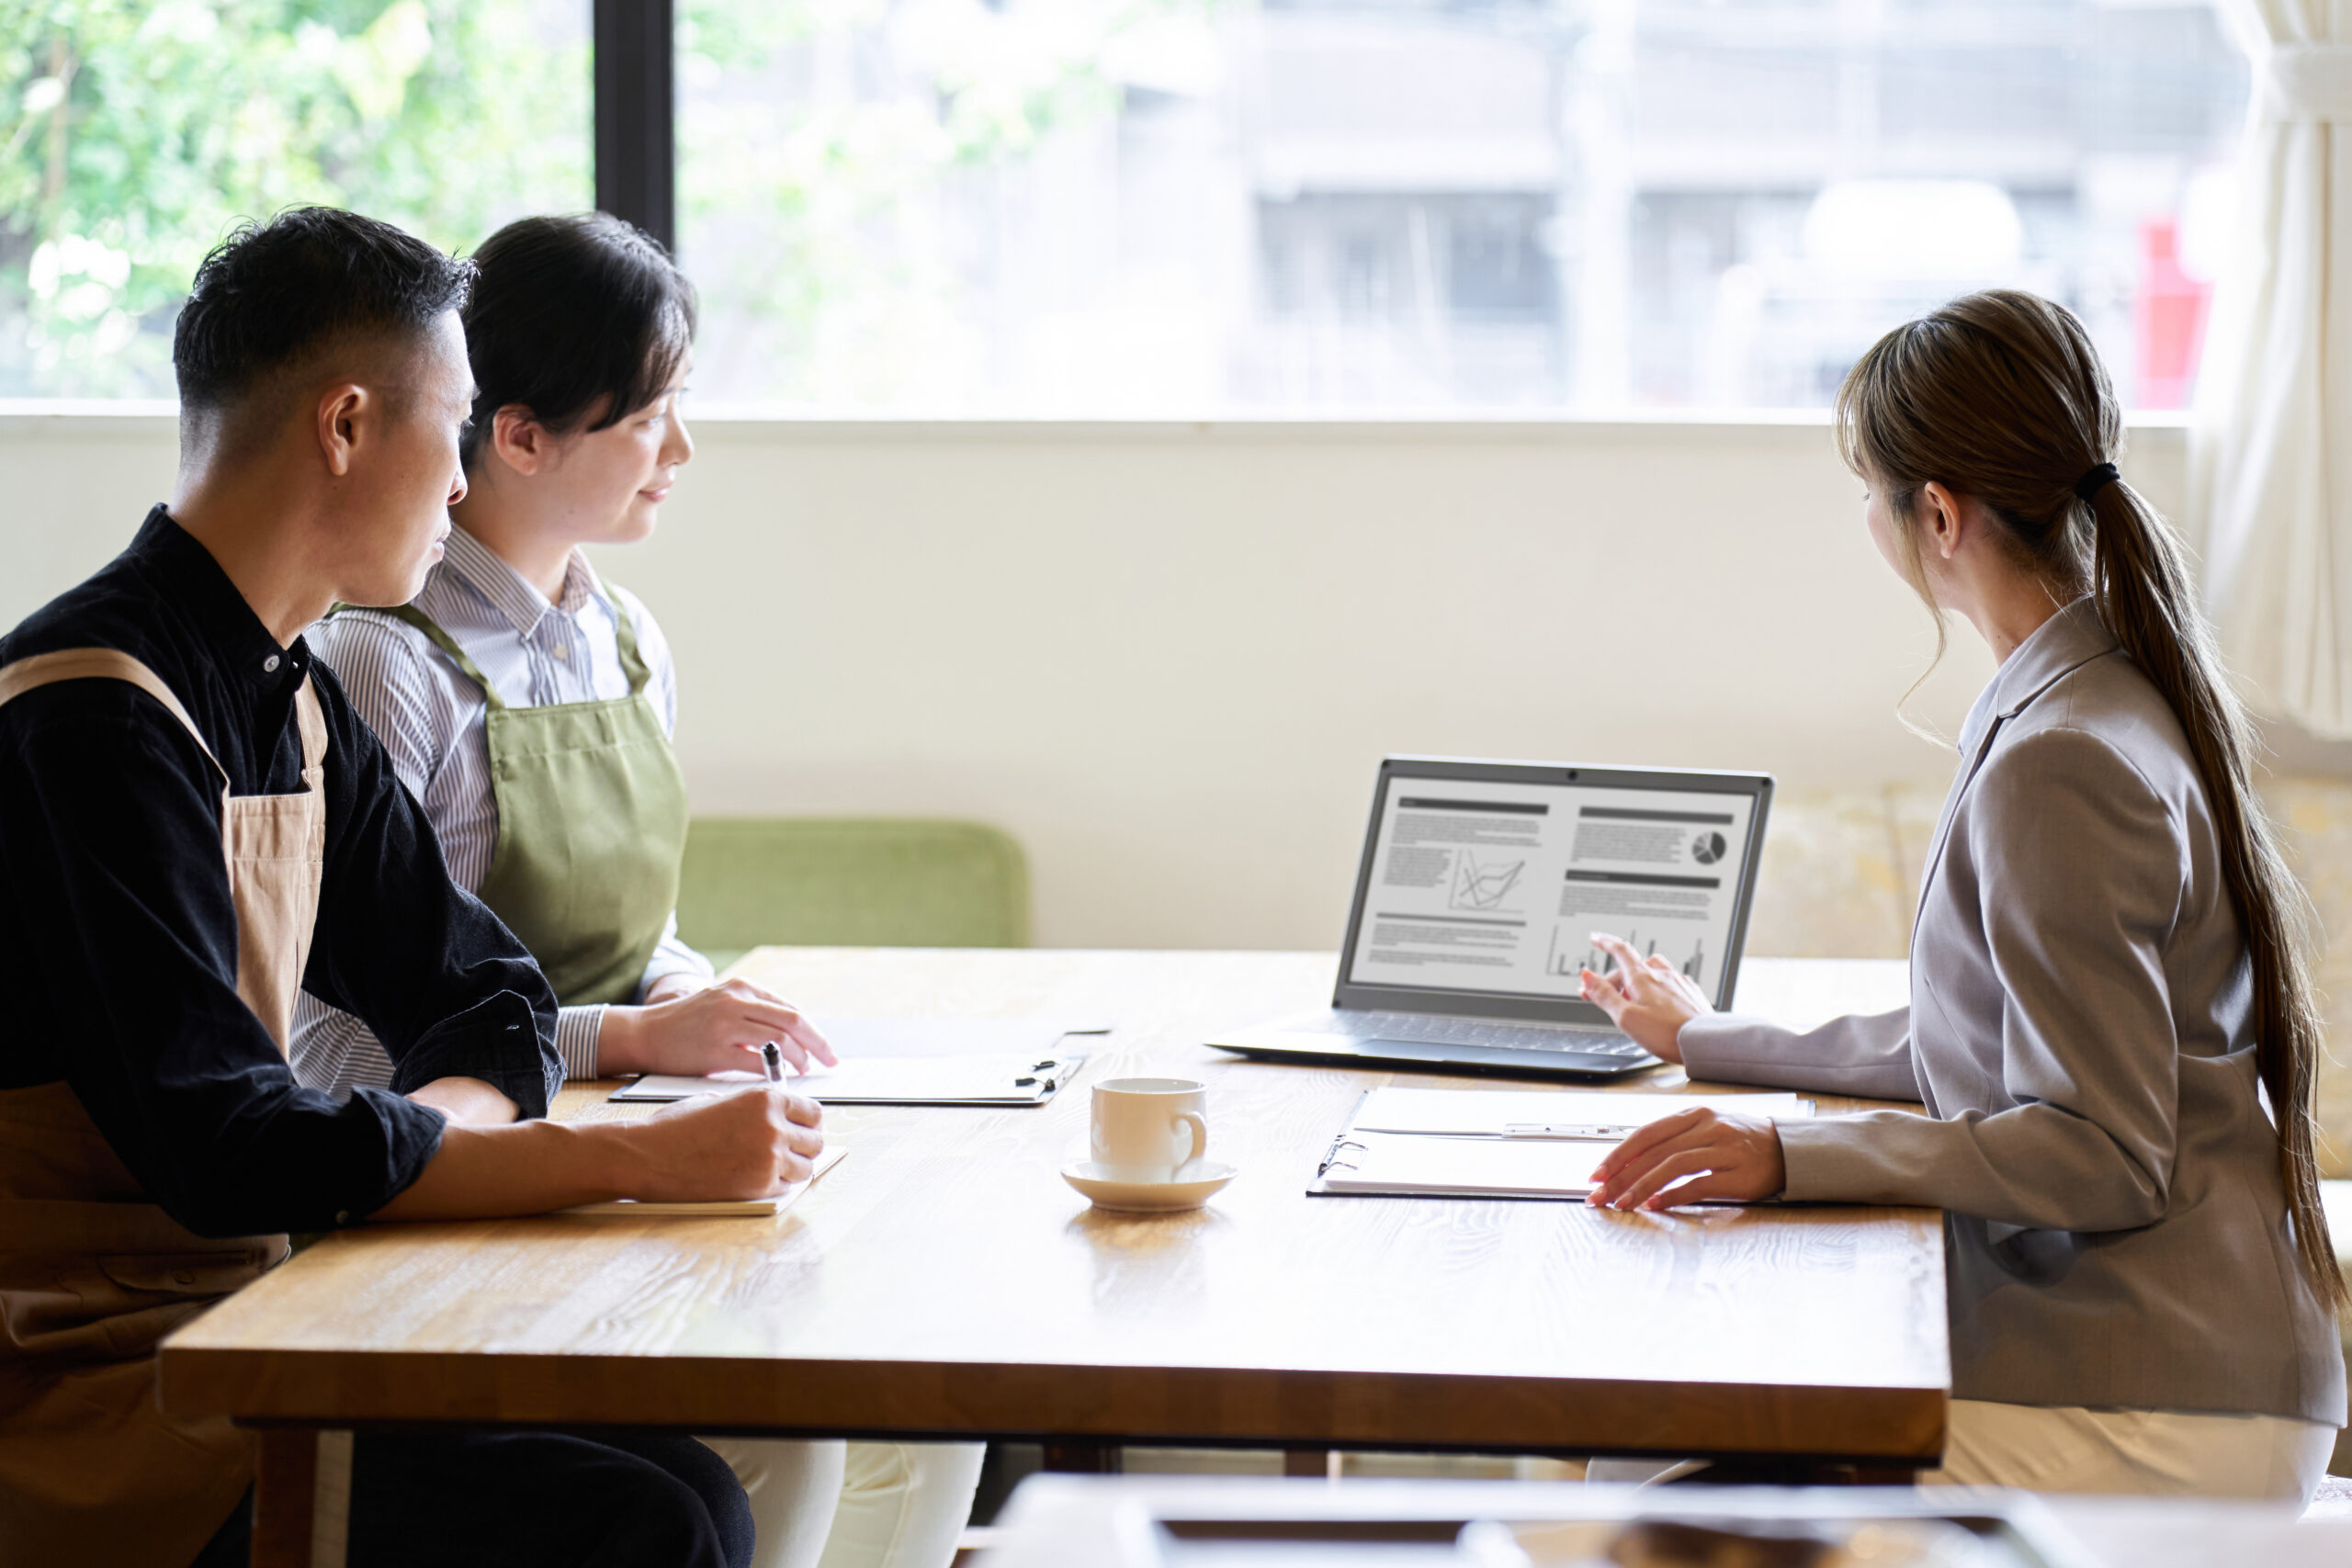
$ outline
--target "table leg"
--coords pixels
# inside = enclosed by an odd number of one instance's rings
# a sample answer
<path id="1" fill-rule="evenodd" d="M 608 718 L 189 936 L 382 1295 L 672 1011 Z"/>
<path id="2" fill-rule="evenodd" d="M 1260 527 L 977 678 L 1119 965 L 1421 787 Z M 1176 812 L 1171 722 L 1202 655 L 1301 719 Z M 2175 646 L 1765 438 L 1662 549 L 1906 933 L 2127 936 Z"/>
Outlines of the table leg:
<path id="1" fill-rule="evenodd" d="M 252 1553 L 252 1568 L 311 1568 L 319 1431 L 311 1427 L 265 1427 L 259 1432 Z"/>
<path id="2" fill-rule="evenodd" d="M 1119 1442 L 1096 1438 L 1065 1438 L 1044 1442 L 1043 1469 L 1051 1472 L 1104 1474 L 1114 1474 L 1123 1472 L 1123 1448 Z"/>
<path id="3" fill-rule="evenodd" d="M 1283 1450 L 1283 1475 L 1290 1477 L 1309 1477 L 1339 1479 L 1338 1451 L 1317 1448 L 1294 1448 Z"/>

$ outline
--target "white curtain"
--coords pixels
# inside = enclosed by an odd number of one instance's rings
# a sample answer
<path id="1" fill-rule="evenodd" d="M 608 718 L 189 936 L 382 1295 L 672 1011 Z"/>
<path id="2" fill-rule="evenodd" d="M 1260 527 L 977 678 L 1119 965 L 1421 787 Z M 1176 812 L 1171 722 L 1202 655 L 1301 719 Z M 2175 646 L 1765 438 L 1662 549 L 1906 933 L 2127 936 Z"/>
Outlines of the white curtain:
<path id="1" fill-rule="evenodd" d="M 2254 97 L 2244 152 L 2235 246 L 2218 282 L 2193 424 L 2190 524 L 2204 550 L 2206 605 L 2217 622 L 2230 663 L 2262 709 L 2329 739 L 2352 739 L 2352 27 L 2346 0 L 2222 0 L 2254 60 Z"/>

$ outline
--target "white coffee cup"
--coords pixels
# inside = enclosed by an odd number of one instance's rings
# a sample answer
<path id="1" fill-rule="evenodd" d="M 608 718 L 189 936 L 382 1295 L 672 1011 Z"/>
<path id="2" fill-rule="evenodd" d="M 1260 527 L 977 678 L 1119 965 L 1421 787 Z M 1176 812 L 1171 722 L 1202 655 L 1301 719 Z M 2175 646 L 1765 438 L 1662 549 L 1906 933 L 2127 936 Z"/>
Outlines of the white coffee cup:
<path id="1" fill-rule="evenodd" d="M 1091 1159 L 1114 1180 L 1141 1183 L 1163 1183 L 1185 1179 L 1205 1152 L 1208 1141 L 1205 1085 L 1193 1079 L 1129 1077 L 1102 1081 L 1091 1089 Z"/>

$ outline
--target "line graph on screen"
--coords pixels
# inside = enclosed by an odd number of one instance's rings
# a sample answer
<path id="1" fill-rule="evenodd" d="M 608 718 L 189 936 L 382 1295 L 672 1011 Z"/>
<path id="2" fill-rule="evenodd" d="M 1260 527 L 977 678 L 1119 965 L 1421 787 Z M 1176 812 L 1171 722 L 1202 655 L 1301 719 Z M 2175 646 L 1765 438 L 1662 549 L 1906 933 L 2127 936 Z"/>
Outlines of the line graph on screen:
<path id="1" fill-rule="evenodd" d="M 1450 908 L 1460 910 L 1492 911 L 1503 908 L 1505 900 L 1519 885 L 1527 864 L 1526 859 L 1508 861 L 1492 860 L 1483 863 L 1468 849 L 1458 853 L 1449 901 Z"/>

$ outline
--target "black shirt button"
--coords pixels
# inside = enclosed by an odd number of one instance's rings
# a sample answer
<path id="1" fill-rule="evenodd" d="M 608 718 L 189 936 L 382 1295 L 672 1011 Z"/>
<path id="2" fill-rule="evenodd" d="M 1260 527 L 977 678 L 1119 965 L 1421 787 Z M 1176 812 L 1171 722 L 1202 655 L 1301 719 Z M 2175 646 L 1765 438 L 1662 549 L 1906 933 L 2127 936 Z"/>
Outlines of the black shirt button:
<path id="1" fill-rule="evenodd" d="M 334 1223 L 338 1225 L 347 1225 L 350 1222 L 350 1215 L 348 1211 L 338 1211 L 334 1216 Z"/>
<path id="2" fill-rule="evenodd" d="M 274 673 L 279 667 L 281 662 L 280 657 L 275 653 L 265 659 L 263 665 L 265 672 Z"/>

